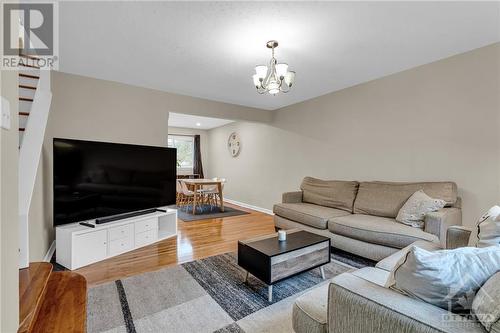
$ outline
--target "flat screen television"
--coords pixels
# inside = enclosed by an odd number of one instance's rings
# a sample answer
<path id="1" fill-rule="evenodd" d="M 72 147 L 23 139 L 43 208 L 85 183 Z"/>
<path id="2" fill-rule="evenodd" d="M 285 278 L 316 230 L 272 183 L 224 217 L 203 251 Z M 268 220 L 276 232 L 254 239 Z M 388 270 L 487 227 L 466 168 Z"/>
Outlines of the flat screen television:
<path id="1" fill-rule="evenodd" d="M 176 194 L 176 149 L 172 148 L 76 140 L 53 138 L 53 165 L 54 225 L 58 225 L 105 217 L 175 204 Z"/>

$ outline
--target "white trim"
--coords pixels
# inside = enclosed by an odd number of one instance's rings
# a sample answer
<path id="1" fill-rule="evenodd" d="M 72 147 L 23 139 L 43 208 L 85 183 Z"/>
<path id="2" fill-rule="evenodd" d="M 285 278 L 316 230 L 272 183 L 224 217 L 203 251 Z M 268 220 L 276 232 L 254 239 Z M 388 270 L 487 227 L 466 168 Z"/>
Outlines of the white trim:
<path id="1" fill-rule="evenodd" d="M 226 198 L 224 198 L 224 202 L 227 202 L 236 205 L 246 208 L 247 208 L 264 213 L 270 215 L 274 215 L 273 211 L 272 210 L 263 208 L 245 203 L 230 199 Z"/>
<path id="2" fill-rule="evenodd" d="M 43 257 L 43 262 L 50 262 L 53 256 L 56 249 L 56 241 L 54 240 L 51 244 L 44 258 Z"/>

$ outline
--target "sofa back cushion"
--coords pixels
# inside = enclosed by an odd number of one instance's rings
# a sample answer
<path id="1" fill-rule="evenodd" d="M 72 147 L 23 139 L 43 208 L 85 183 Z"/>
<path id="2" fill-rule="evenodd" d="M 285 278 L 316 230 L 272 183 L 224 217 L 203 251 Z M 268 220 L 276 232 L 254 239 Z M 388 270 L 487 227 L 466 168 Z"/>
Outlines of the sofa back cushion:
<path id="1" fill-rule="evenodd" d="M 302 180 L 301 189 L 303 192 L 303 202 L 315 204 L 323 206 L 330 207 L 352 212 L 354 202 L 358 188 L 358 182 L 352 181 L 323 180 L 310 177 L 306 177 Z"/>
<path id="2" fill-rule="evenodd" d="M 395 218 L 401 208 L 410 197 L 418 190 L 422 190 L 430 197 L 444 200 L 447 206 L 451 206 L 455 204 L 457 200 L 457 185 L 453 182 L 425 182 L 413 183 L 391 182 L 360 182 L 358 191 L 354 205 L 354 213 L 371 215 Z"/>

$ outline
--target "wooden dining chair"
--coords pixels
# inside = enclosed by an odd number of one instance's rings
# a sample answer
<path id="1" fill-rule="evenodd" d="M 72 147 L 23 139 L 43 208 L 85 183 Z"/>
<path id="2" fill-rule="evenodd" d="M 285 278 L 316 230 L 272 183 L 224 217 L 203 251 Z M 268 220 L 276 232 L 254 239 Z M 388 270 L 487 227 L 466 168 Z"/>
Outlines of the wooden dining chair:
<path id="1" fill-rule="evenodd" d="M 182 185 L 180 180 L 178 178 L 176 181 L 176 206 L 181 206 L 181 202 L 183 197 Z"/>
<path id="2" fill-rule="evenodd" d="M 215 206 L 215 207 L 219 205 L 220 196 L 219 194 L 217 185 L 207 185 L 204 193 L 206 194 L 207 200 L 211 206 Z M 217 181 L 221 181 L 221 187 L 223 188 L 226 180 L 224 178 L 220 178 L 214 177 L 216 178 L 212 178 L 212 180 Z"/>
<path id="3" fill-rule="evenodd" d="M 188 189 L 188 188 L 185 182 L 181 181 L 180 180 L 182 193 L 182 198 L 180 202 L 181 209 L 183 207 L 188 207 L 190 203 L 193 204 L 194 202 L 194 192 Z"/>

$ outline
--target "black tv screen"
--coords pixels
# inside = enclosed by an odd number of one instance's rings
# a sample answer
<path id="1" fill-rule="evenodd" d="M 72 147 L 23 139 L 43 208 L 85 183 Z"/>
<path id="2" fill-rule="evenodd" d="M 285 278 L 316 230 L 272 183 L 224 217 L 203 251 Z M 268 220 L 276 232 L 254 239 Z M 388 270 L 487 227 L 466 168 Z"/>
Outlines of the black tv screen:
<path id="1" fill-rule="evenodd" d="M 53 138 L 53 165 L 54 225 L 59 225 L 158 207 L 175 204 L 176 192 L 176 148 L 171 148 L 98 142 Z"/>

